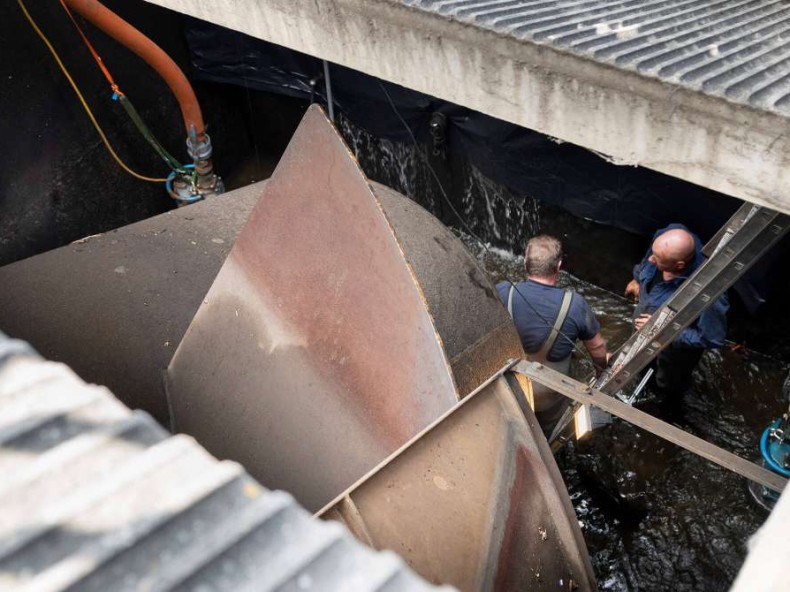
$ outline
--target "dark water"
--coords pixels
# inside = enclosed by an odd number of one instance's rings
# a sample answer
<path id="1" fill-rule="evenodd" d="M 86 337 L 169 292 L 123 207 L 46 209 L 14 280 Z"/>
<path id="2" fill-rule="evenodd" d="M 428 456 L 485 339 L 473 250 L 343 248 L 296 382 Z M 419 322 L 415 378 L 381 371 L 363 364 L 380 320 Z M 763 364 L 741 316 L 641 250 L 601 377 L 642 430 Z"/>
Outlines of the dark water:
<path id="1" fill-rule="evenodd" d="M 748 497 L 743 478 L 615 418 L 615 423 L 565 447 L 556 457 L 581 524 L 601 590 L 614 591 L 639 590 L 718 591 L 728 589 L 745 558 L 747 541 L 767 517 Z M 679 411 L 673 421 L 684 429 L 743 457 L 756 458 L 759 435 L 768 423 L 784 412 L 780 386 L 788 370 L 788 365 L 743 348 L 732 347 L 706 353 L 695 374 L 695 388 L 679 404 Z M 601 321 L 603 334 L 613 351 L 630 336 L 632 306 L 626 299 L 564 273 L 560 281 L 584 295 Z M 494 250 L 488 253 L 469 239 L 462 237 L 495 281 L 523 279 L 522 259 L 504 251 Z M 574 374 L 582 380 L 592 376 L 592 366 L 585 360 L 576 360 Z M 647 412 L 660 411 L 648 392 L 641 404 Z"/>

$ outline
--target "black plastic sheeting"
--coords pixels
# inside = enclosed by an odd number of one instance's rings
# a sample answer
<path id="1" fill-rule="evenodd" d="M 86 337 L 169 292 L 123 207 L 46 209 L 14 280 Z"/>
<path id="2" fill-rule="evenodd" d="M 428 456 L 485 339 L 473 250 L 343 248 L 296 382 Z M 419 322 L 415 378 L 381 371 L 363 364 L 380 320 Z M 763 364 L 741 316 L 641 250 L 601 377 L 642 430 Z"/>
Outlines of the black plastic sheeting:
<path id="1" fill-rule="evenodd" d="M 517 195 L 533 198 L 561 208 L 576 216 L 647 236 L 671 222 L 682 222 L 705 240 L 714 234 L 741 203 L 737 199 L 640 167 L 615 165 L 590 151 L 451 103 L 331 63 L 330 73 L 335 109 L 377 137 L 408 143 L 415 141 L 429 145 L 432 141 L 430 122 L 435 113 L 441 113 L 447 118 L 443 141 L 448 150 L 467 159 L 485 175 Z M 201 21 L 188 19 L 185 28 L 195 78 L 243 86 L 249 89 L 288 95 L 301 99 L 326 103 L 322 60 Z M 755 309 L 771 281 L 767 269 L 776 262 L 775 254 L 763 258 L 750 273 L 750 286 L 740 285 L 738 291 L 750 309 Z"/>

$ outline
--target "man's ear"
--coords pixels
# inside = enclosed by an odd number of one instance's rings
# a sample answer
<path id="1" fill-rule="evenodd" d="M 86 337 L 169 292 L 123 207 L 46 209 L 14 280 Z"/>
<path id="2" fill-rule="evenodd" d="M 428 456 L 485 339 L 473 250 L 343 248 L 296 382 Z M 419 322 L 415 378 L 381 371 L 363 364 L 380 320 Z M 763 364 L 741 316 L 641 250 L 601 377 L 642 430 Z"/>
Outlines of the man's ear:
<path id="1" fill-rule="evenodd" d="M 687 263 L 686 262 L 681 260 L 676 263 L 676 269 L 678 270 L 682 270 L 686 268 L 687 267 Z"/>

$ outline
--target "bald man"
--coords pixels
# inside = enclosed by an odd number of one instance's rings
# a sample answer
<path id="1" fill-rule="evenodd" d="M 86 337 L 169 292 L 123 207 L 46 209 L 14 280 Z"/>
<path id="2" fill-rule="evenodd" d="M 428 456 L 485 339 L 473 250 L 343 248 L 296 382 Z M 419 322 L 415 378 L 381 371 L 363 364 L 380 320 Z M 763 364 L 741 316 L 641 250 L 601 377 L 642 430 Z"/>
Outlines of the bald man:
<path id="1" fill-rule="evenodd" d="M 639 331 L 650 317 L 704 261 L 701 240 L 681 224 L 673 224 L 655 233 L 651 246 L 641 263 L 634 267 L 634 278 L 626 288 L 625 294 L 634 298 L 638 302 L 634 315 L 634 326 Z M 692 386 L 692 373 L 705 349 L 718 348 L 724 345 L 727 330 L 726 315 L 729 306 L 726 294 L 714 302 L 659 355 L 656 362 L 655 386 L 666 394 L 682 394 Z"/>

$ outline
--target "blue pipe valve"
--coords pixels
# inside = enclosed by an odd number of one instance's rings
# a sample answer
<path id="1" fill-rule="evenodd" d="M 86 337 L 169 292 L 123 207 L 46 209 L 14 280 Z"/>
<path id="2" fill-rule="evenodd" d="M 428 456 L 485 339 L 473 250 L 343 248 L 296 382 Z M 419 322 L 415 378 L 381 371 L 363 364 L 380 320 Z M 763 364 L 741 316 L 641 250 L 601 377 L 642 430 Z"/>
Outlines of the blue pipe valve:
<path id="1" fill-rule="evenodd" d="M 776 420 L 763 431 L 760 441 L 761 464 L 766 468 L 786 478 L 790 478 L 790 416 L 786 413 L 783 417 Z M 779 493 L 763 485 L 750 481 L 747 488 L 753 500 L 764 509 L 770 512 L 775 505 L 779 498 Z"/>
<path id="2" fill-rule="evenodd" d="M 199 201 L 204 197 L 192 179 L 192 175 L 188 175 L 177 171 L 172 171 L 168 176 L 165 184 L 168 192 L 175 201 L 180 205 L 187 205 Z M 184 169 L 194 170 L 195 164 L 184 165 Z"/>
<path id="3" fill-rule="evenodd" d="M 787 430 L 790 425 L 790 418 L 786 413 L 782 418 L 778 419 L 769 426 L 763 433 L 760 444 L 760 450 L 766 467 L 782 476 L 790 478 L 790 431 Z"/>

